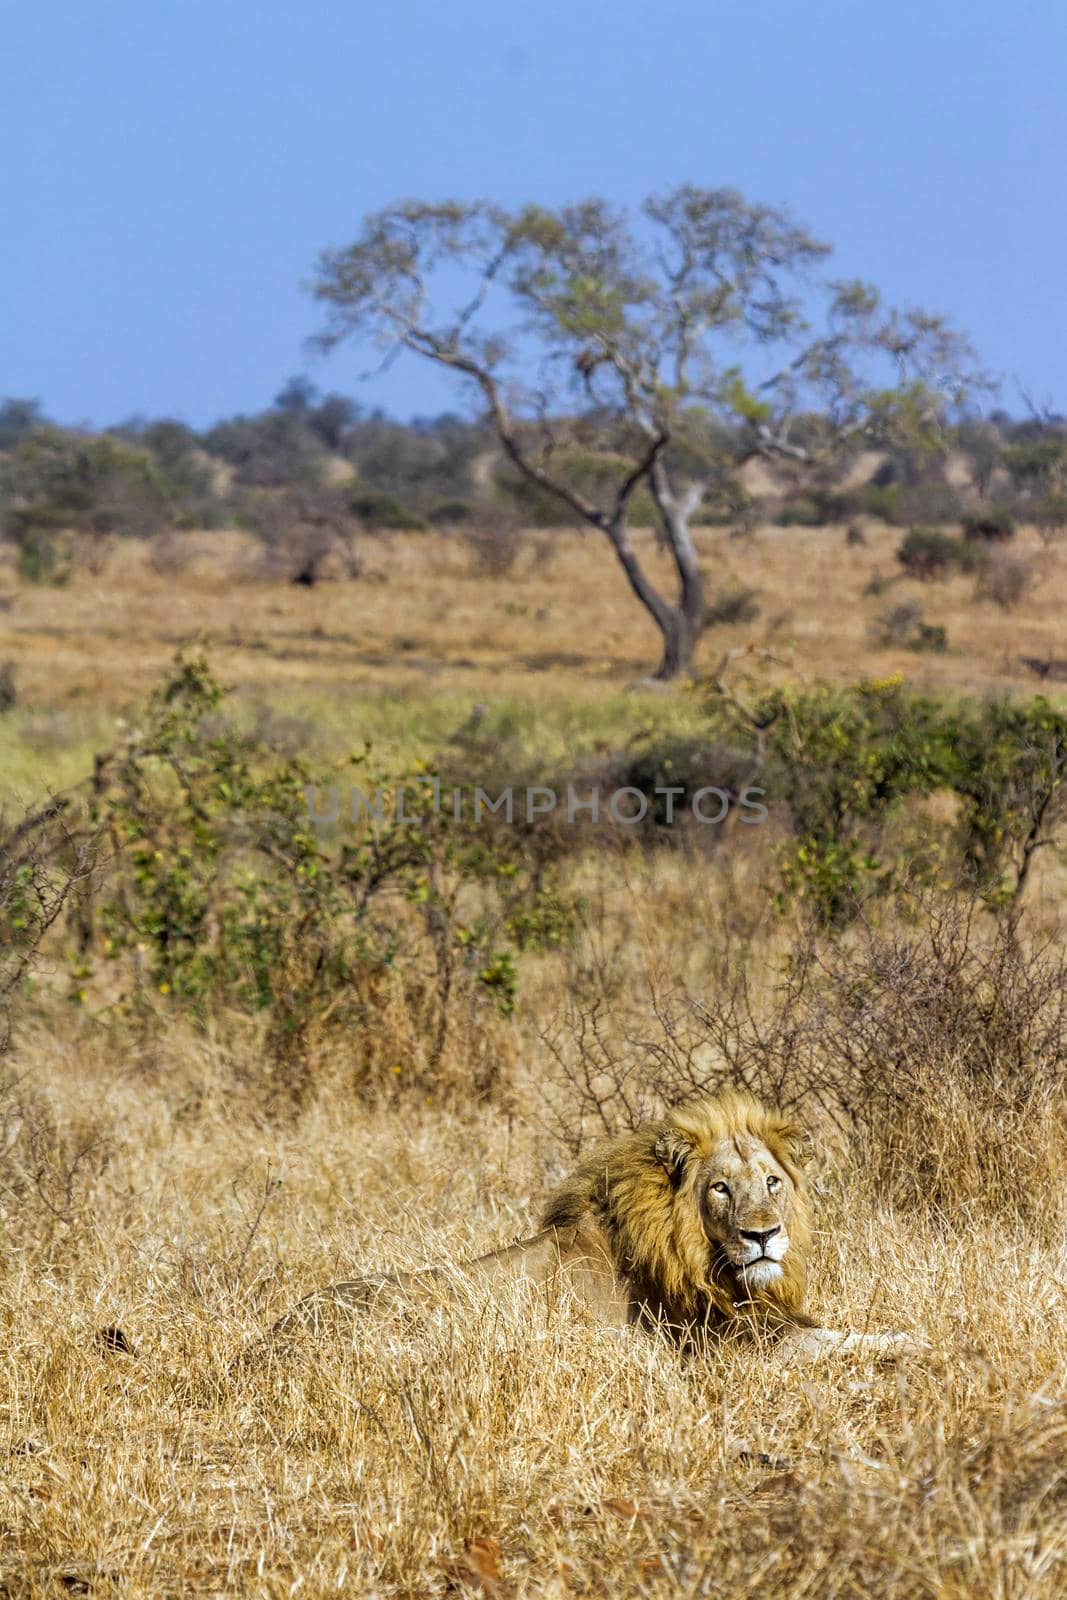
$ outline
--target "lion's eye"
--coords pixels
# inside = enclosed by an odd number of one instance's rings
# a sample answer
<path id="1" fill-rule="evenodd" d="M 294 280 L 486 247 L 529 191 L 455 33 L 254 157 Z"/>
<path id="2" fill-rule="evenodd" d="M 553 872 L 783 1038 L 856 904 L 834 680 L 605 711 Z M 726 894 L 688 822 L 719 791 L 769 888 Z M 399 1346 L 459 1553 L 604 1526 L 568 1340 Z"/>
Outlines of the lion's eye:
<path id="1" fill-rule="evenodd" d="M 723 1196 L 729 1196 L 729 1188 L 725 1183 L 717 1182 L 710 1185 L 712 1191 Z"/>
<path id="2" fill-rule="evenodd" d="M 769 1191 L 773 1192 L 781 1188 L 781 1180 L 777 1175 L 769 1174 L 767 1180 L 767 1186 Z"/>

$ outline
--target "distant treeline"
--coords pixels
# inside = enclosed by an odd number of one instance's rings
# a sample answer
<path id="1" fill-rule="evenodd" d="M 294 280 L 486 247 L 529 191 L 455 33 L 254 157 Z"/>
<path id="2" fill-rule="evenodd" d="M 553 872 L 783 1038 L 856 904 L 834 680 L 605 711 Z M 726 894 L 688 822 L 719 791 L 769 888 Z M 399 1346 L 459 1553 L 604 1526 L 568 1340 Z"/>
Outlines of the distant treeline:
<path id="1" fill-rule="evenodd" d="M 125 535 L 149 536 L 180 529 L 242 527 L 314 569 L 317 551 L 346 542 L 354 532 L 480 526 L 488 530 L 567 524 L 568 514 L 555 497 L 530 484 L 503 458 L 489 425 L 448 413 L 403 423 L 296 377 L 259 414 L 234 416 L 200 432 L 175 419 L 133 419 L 97 432 L 63 427 L 50 421 L 38 402 L 18 398 L 0 402 L 0 537 L 17 548 L 23 576 L 55 582 L 71 569 L 73 545 Z M 904 528 L 938 526 L 989 516 L 1005 529 L 1026 520 L 1048 535 L 1067 525 L 1067 423 L 1060 417 L 1017 419 L 997 411 L 962 423 L 932 446 L 871 451 L 860 438 L 828 468 L 777 467 L 756 485 L 736 465 L 735 442 L 723 424 L 694 417 L 684 440 L 672 446 L 678 467 L 709 483 L 699 520 L 744 531 L 762 520 L 813 526 L 871 516 Z M 610 425 L 592 449 L 577 423 L 561 464 L 568 480 L 590 497 L 617 475 L 618 460 L 604 444 Z M 652 506 L 637 492 L 631 521 L 652 524 Z M 816 437 L 823 422 L 814 415 L 800 423 Z"/>

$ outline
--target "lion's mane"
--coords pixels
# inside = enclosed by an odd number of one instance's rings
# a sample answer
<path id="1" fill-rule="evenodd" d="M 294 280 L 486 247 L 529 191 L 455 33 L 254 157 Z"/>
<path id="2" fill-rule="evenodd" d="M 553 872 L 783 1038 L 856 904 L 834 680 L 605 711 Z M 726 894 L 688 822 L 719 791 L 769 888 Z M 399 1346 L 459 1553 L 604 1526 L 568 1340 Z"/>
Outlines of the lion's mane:
<path id="1" fill-rule="evenodd" d="M 552 1195 L 541 1217 L 541 1227 L 579 1234 L 592 1223 L 606 1238 L 618 1275 L 627 1281 L 640 1314 L 677 1331 L 716 1327 L 741 1319 L 780 1325 L 811 1325 L 803 1310 L 811 1236 L 811 1205 L 801 1166 L 806 1135 L 786 1114 L 765 1106 L 747 1094 L 729 1093 L 675 1110 L 665 1121 L 641 1127 L 598 1147 Z M 793 1182 L 793 1207 L 789 1222 L 790 1245 L 779 1280 L 749 1299 L 737 1300 L 730 1270 L 704 1234 L 696 1190 L 700 1164 L 720 1140 L 740 1135 L 761 1140 Z M 664 1162 L 664 1148 L 685 1152 L 673 1167 Z"/>

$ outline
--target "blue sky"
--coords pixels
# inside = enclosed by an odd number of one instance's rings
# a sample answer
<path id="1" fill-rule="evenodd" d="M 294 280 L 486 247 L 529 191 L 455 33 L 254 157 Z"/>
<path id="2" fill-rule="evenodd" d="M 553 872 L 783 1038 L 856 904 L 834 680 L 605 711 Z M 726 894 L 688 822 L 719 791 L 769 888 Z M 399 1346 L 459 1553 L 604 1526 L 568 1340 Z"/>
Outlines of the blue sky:
<path id="1" fill-rule="evenodd" d="M 180 416 L 194 425 L 264 406 L 293 372 L 404 416 L 447 408 L 456 397 L 446 380 L 410 361 L 362 387 L 358 351 L 312 360 L 302 350 L 318 312 L 302 289 L 321 246 L 347 242 L 365 212 L 402 197 L 561 201 L 598 193 L 625 204 L 677 181 L 737 186 L 750 198 L 787 206 L 836 249 L 840 273 L 870 277 L 893 299 L 947 312 L 971 334 L 1011 410 L 1021 410 L 1020 383 L 1035 399 L 1067 410 L 1067 163 L 1067 6 L 1054 0 L 634 0 L 408 0 L 289 0 L 0 0 L 0 395 L 37 396 L 60 421 L 108 424 L 135 413 Z"/>

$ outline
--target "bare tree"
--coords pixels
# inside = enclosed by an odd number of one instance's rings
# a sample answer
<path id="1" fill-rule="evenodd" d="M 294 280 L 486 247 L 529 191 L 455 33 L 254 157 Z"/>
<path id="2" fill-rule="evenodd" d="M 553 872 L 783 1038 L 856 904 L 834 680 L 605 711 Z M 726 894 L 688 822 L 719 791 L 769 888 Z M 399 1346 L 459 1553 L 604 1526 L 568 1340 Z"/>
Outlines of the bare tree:
<path id="1" fill-rule="evenodd" d="M 312 292 L 330 311 L 320 344 L 327 349 L 352 336 L 378 346 L 385 366 L 406 350 L 452 371 L 475 387 L 507 458 L 528 482 L 557 499 L 562 512 L 605 533 L 635 595 L 652 617 L 664 641 L 657 677 L 669 678 L 689 668 L 705 618 L 704 581 L 690 526 L 705 496 L 756 453 L 808 462 L 853 435 L 936 429 L 962 398 L 971 375 L 971 349 L 939 317 L 884 309 L 876 292 L 864 284 L 834 282 L 817 273 L 829 250 L 781 210 L 747 203 L 735 190 L 683 186 L 646 201 L 637 224 L 599 199 L 554 210 L 531 205 L 513 212 L 489 203 L 402 203 L 368 217 L 355 243 L 322 254 Z M 627 520 L 638 488 L 650 494 L 676 577 L 676 593 L 668 597 L 652 582 L 633 545 Z M 575 447 L 599 450 L 617 469 L 592 490 L 572 468 Z"/>

